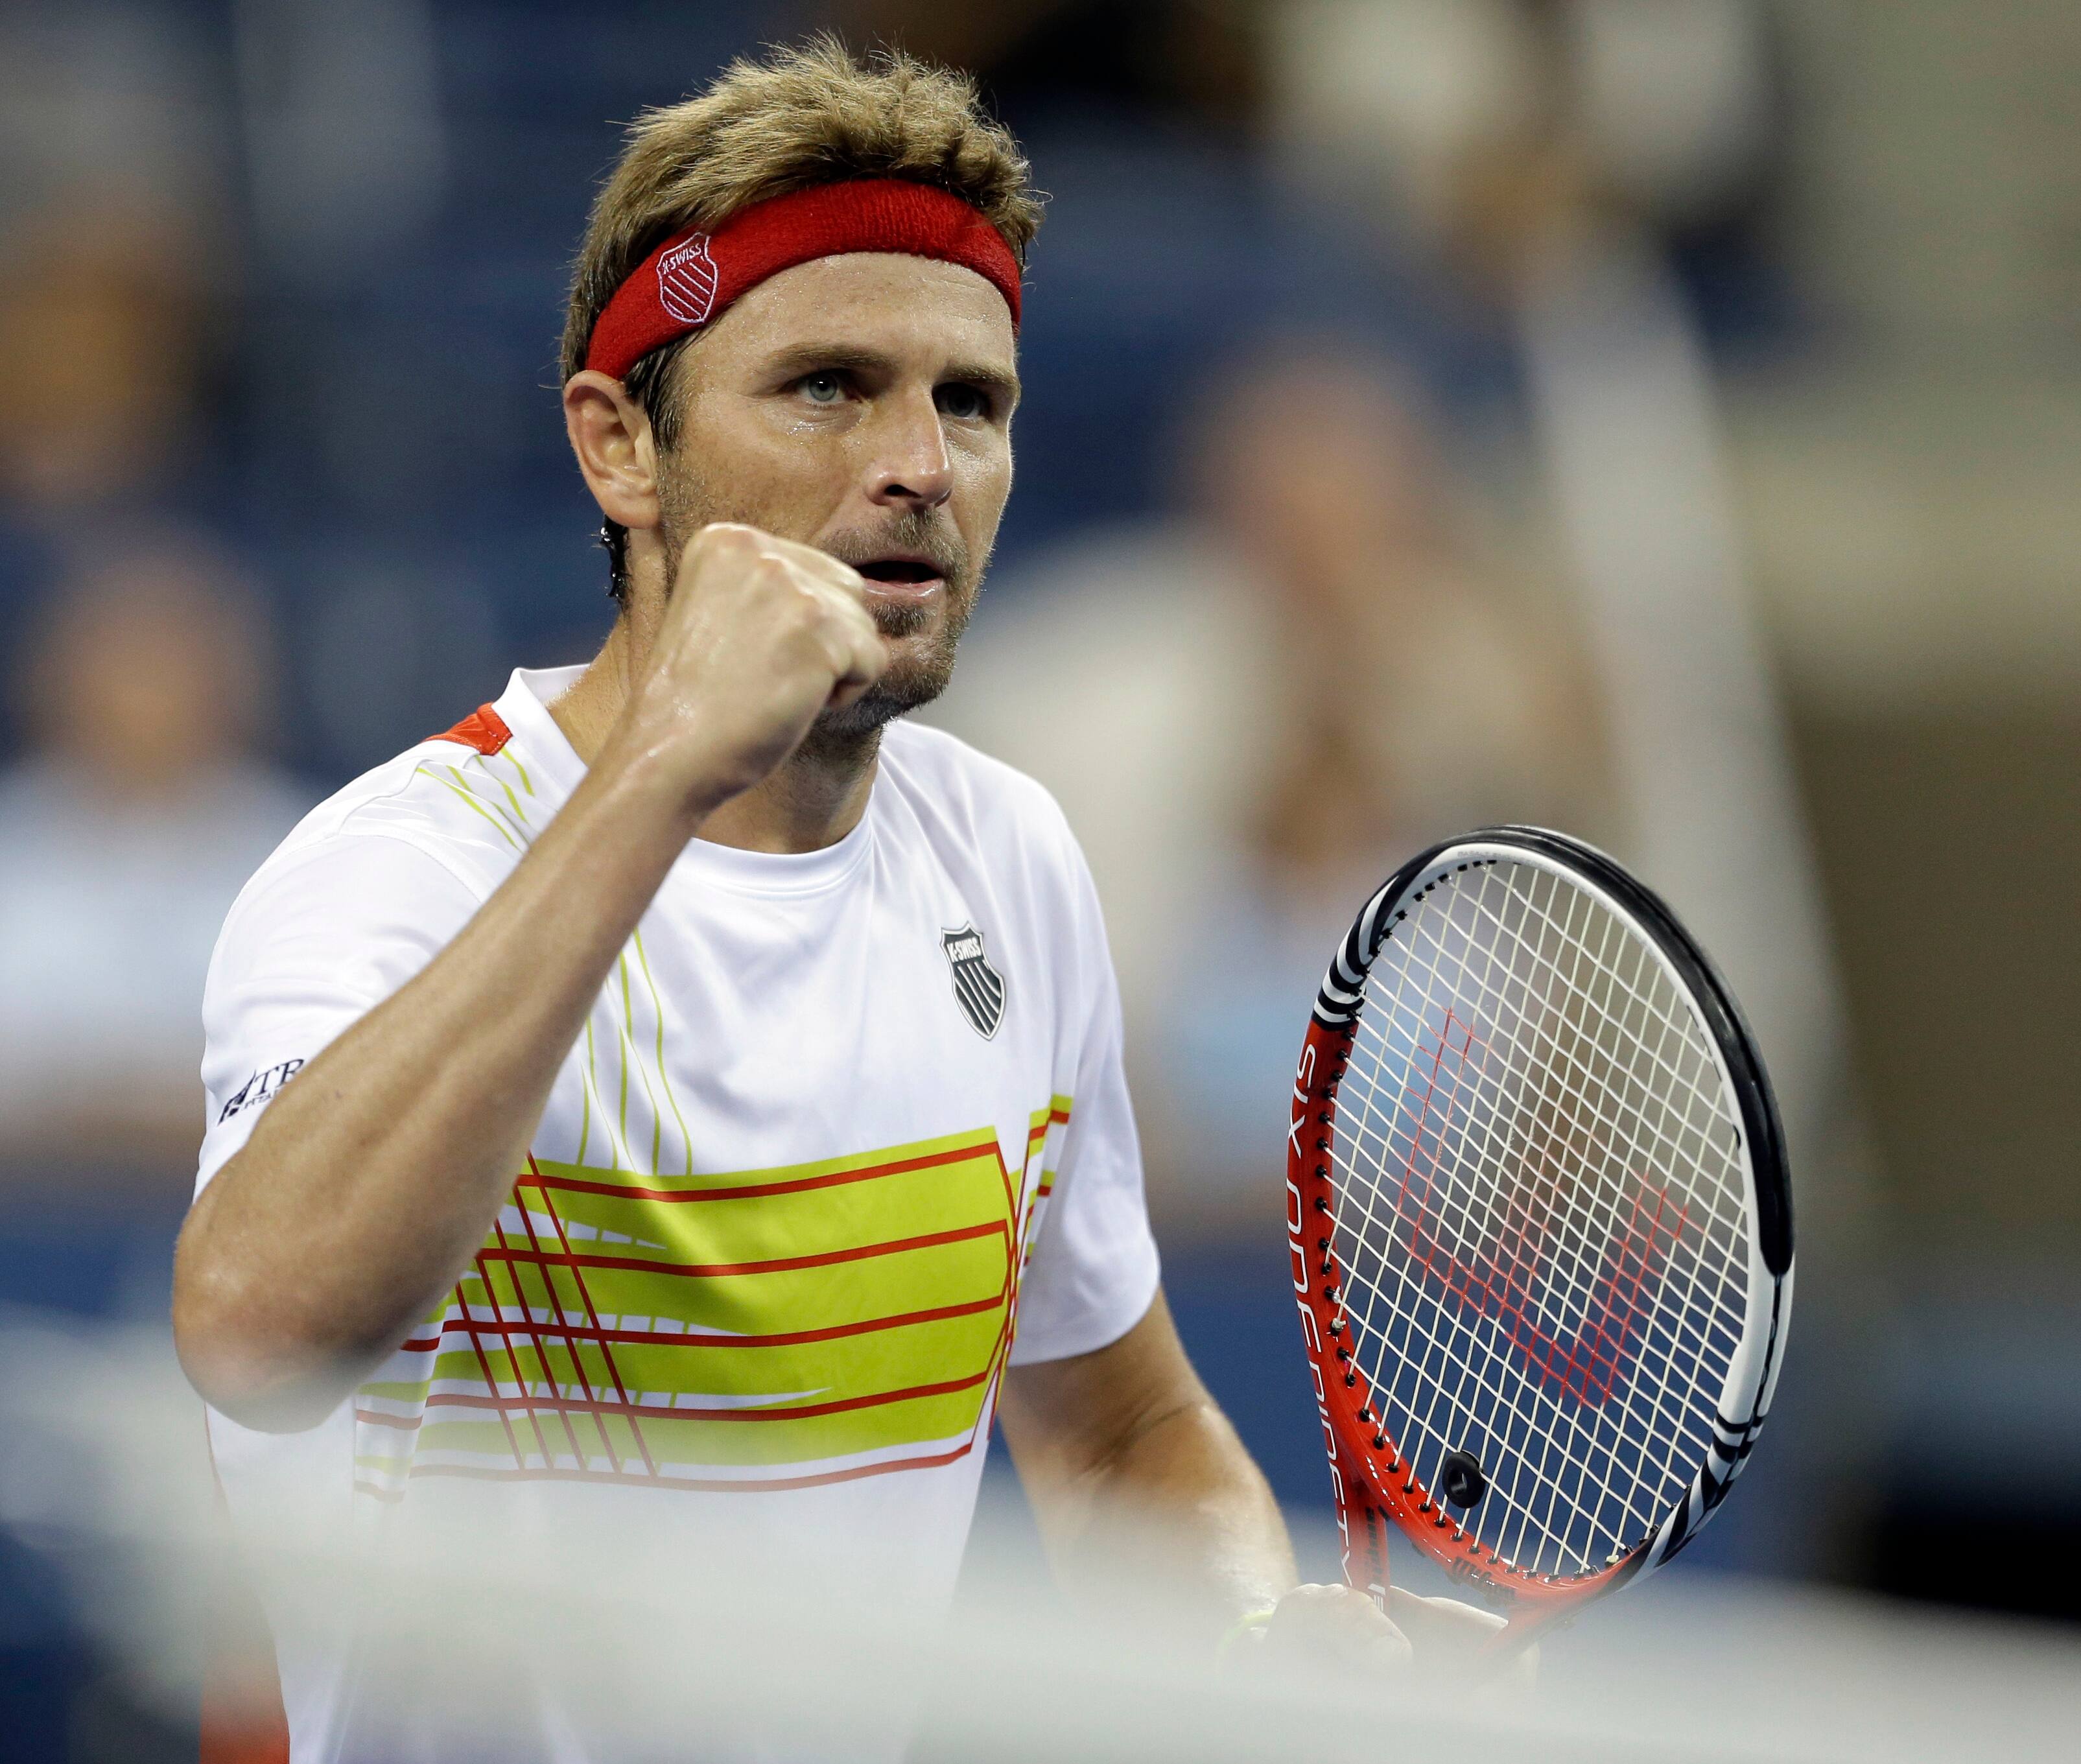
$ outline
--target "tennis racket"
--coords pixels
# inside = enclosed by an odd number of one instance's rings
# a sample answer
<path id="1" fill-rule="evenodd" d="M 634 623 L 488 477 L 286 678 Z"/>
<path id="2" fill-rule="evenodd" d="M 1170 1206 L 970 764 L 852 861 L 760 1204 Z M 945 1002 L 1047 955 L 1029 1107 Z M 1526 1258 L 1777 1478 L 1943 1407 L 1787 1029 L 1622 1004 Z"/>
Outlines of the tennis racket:
<path id="1" fill-rule="evenodd" d="M 1385 1604 L 1389 1518 L 1416 1548 L 1507 1614 L 1494 1651 L 1509 1653 L 1591 1599 L 1637 1580 L 1677 1554 L 1724 1498 L 1756 1443 L 1781 1363 L 1793 1283 L 1793 1224 L 1781 1133 L 1766 1072 L 1731 993 L 1667 908 L 1610 858 L 1566 836 L 1507 825 L 1447 841 L 1410 860 L 1368 900 L 1331 960 L 1312 1014 L 1292 1097 L 1287 1200 L 1292 1274 L 1335 1484 L 1347 1580 Z"/>

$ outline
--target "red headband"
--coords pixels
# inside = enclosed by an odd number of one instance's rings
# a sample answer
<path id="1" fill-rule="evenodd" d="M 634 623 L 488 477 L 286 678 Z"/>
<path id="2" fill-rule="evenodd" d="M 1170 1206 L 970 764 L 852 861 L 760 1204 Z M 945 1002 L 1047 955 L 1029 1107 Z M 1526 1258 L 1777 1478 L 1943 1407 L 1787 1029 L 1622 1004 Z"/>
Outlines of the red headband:
<path id="1" fill-rule="evenodd" d="M 865 179 L 826 185 L 767 200 L 746 209 L 712 232 L 683 231 L 662 243 L 616 292 L 594 326 L 584 366 L 620 379 L 651 350 L 708 323 L 757 283 L 797 265 L 826 256 L 856 252 L 907 254 L 961 265 L 983 276 L 1003 295 L 1015 329 L 1021 313 L 1018 261 L 1002 234 L 977 208 L 946 191 L 906 180 Z"/>

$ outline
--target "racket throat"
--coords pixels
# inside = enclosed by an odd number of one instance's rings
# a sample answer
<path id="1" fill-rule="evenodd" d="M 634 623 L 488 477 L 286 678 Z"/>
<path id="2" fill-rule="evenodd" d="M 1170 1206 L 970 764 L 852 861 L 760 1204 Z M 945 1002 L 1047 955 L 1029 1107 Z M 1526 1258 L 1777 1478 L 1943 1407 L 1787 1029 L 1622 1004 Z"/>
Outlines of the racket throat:
<path id="1" fill-rule="evenodd" d="M 1355 1467 L 1347 1463 L 1339 1465 L 1339 1504 L 1345 1578 L 1349 1586 L 1368 1594 L 1385 1615 L 1390 1582 L 1389 1536 L 1391 1527 L 1388 1515 L 1363 1494 L 1364 1485 Z"/>

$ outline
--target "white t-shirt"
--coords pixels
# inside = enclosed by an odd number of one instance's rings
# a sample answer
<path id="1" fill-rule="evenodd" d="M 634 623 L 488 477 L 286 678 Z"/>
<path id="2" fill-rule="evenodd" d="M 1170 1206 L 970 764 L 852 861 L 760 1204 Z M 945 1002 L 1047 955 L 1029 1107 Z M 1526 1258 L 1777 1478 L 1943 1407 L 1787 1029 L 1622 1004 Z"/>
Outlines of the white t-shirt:
<path id="1" fill-rule="evenodd" d="M 943 1607 L 959 1568 L 1003 1368 L 1108 1346 L 1145 1314 L 1158 1281 L 1122 1067 L 1118 1001 L 1097 901 L 1075 840 L 1044 789 L 945 733 L 901 722 L 887 730 L 867 813 L 843 840 L 811 855 L 776 856 L 695 841 L 676 863 L 617 963 L 555 1083 L 513 1196 L 445 1302 L 346 1404 L 309 1433 L 267 1436 L 211 1414 L 212 1446 L 235 1519 L 293 1508 L 362 1538 L 444 1520 L 491 1524 L 519 1550 L 581 1512 L 629 1535 L 654 1525 L 723 1538 L 751 1565 L 813 1561 L 908 1615 Z M 584 773 L 545 706 L 578 671 L 519 672 L 495 706 L 360 778 L 309 815 L 246 886 L 224 927 L 206 989 L 208 1126 L 199 1188 L 242 1145 L 270 1099 L 336 1035 L 423 968 L 497 888 Z M 296 1764 L 357 1759 L 384 1746 L 389 1695 L 353 1618 L 276 1589 L 268 1599 Z M 611 1758 L 543 1680 L 544 1758 Z"/>

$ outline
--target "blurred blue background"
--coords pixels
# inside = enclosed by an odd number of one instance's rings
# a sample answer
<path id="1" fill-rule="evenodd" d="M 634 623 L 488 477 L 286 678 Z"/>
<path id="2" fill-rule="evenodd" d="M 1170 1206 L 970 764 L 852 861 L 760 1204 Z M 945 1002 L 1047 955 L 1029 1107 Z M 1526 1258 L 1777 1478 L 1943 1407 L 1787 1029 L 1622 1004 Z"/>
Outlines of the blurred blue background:
<path id="1" fill-rule="evenodd" d="M 699 86 L 738 51 L 824 25 L 973 69 L 1052 195 L 1028 294 L 1017 489 L 957 685 L 931 715 L 1055 788 L 1092 856 L 1118 957 L 1170 1295 L 1194 1357 L 1288 1503 L 1320 1510 L 1328 1493 L 1284 1282 L 1280 1097 L 1328 939 L 1376 880 L 1423 839 L 1495 817 L 1559 823 L 1626 856 L 1702 931 L 1751 1010 L 1785 1099 L 1799 1190 L 1801 1316 L 1768 1447 L 1688 1563 L 2077 1619 L 2071 1584 L 1953 1542 L 1961 1485 L 2070 1547 L 2081 1532 L 2080 1287 L 2081 547 L 2081 203 L 2074 178 L 2081 16 L 2058 4 L 1799 6 L 1751 0 L 1244 0 L 955 5 L 79 0 L 0 11 L 0 1302 L 87 1320 L 161 1319 L 198 1135 L 200 975 L 230 895 L 309 801 L 498 693 L 510 668 L 582 660 L 608 625 L 597 520 L 565 449 L 554 385 L 566 266 L 624 120 Z M 192 1720 L 98 1651 L 37 1541 L 0 1532 L 0 1724 L 11 1757 L 191 1757 Z"/>

